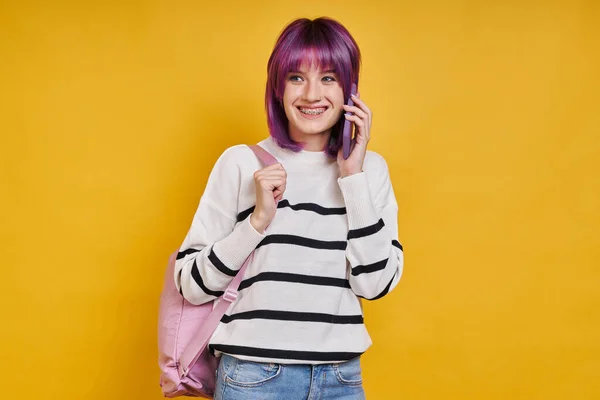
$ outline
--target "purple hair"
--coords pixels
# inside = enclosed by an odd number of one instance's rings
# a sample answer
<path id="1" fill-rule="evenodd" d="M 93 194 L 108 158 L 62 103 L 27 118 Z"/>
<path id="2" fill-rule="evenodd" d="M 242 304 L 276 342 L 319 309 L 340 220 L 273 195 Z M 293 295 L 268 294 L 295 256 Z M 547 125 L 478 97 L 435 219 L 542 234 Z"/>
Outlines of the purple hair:
<path id="1" fill-rule="evenodd" d="M 288 128 L 288 123 L 283 104 L 283 97 L 286 78 L 289 72 L 298 71 L 301 65 L 305 62 L 309 65 L 314 64 L 322 69 L 334 69 L 342 87 L 345 100 L 348 96 L 352 82 L 358 82 L 360 63 L 360 51 L 357 44 L 345 27 L 335 20 L 325 17 L 312 20 L 305 18 L 295 20 L 285 27 L 277 41 L 269 59 L 267 69 L 268 76 L 266 87 L 265 104 L 270 135 L 280 147 L 296 151 L 302 150 L 303 144 L 292 140 L 289 135 Z M 341 137 L 339 133 L 344 120 L 343 115 L 333 127 L 331 138 L 326 153 L 335 158 L 341 145 Z"/>

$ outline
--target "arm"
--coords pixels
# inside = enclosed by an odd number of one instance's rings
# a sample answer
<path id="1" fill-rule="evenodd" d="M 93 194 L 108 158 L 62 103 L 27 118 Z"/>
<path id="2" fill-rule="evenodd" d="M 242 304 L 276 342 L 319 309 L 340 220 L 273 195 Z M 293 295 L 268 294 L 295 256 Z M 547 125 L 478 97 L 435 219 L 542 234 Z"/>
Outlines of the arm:
<path id="1" fill-rule="evenodd" d="M 225 151 L 216 163 L 211 173 L 189 230 L 179 251 L 175 265 L 174 277 L 176 286 L 185 299 L 196 305 L 214 300 L 221 295 L 248 257 L 264 237 L 250 223 L 250 217 L 236 224 L 237 212 L 237 201 L 240 189 L 240 169 L 234 158 L 240 157 L 239 149 L 232 148 Z"/>
<path id="2" fill-rule="evenodd" d="M 349 281 L 352 289 L 357 296 L 370 300 L 379 299 L 391 291 L 398 283 L 402 275 L 404 258 L 402 245 L 398 242 L 398 232 L 397 223 L 398 209 L 387 166 L 383 158 L 377 156 L 377 176 L 381 176 L 380 182 L 377 183 L 375 196 L 372 196 L 365 171 L 338 180 L 346 205 L 349 228 L 347 243 L 346 256 L 350 269 Z"/>

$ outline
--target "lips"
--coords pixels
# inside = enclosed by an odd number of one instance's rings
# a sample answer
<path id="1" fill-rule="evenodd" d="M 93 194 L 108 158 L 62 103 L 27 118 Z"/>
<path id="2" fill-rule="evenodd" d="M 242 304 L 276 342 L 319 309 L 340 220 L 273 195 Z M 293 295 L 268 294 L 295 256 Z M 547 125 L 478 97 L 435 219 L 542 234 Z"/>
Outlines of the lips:
<path id="1" fill-rule="evenodd" d="M 299 106 L 298 109 L 302 114 L 310 116 L 315 116 L 323 114 L 327 109 L 329 107 L 305 107 Z"/>

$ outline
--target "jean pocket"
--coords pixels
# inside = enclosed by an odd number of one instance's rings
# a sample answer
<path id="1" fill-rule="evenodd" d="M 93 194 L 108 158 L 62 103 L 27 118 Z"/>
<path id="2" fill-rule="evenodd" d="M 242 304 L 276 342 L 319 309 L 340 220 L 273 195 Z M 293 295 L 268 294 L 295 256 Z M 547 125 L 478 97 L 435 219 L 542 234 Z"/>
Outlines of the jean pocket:
<path id="1" fill-rule="evenodd" d="M 363 380 L 362 377 L 362 371 L 360 363 L 360 356 L 353 359 L 343 363 L 333 364 L 333 367 L 336 377 L 341 384 L 353 386 L 357 386 L 362 385 Z"/>
<path id="2" fill-rule="evenodd" d="M 225 373 L 225 381 L 229 384 L 242 387 L 256 387 L 262 385 L 278 376 L 281 371 L 281 365 L 274 363 L 262 363 L 247 361 L 239 359 L 235 359 L 235 365 L 227 371 Z"/>

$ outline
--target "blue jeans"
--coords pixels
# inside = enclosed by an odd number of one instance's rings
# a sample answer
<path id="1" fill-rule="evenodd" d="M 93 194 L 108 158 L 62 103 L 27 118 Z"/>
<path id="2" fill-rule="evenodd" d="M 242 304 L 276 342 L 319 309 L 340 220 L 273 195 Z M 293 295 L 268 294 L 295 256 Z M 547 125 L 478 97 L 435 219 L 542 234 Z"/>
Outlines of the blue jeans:
<path id="1" fill-rule="evenodd" d="M 217 372 L 217 379 L 214 400 L 327 400 L 331 399 L 356 400 L 365 400 L 365 395 L 362 383 L 360 357 L 342 363 L 311 365 L 303 364 L 299 365 L 295 364 L 260 363 L 242 360 L 223 354 L 221 358 Z"/>

